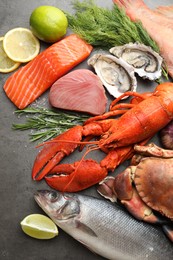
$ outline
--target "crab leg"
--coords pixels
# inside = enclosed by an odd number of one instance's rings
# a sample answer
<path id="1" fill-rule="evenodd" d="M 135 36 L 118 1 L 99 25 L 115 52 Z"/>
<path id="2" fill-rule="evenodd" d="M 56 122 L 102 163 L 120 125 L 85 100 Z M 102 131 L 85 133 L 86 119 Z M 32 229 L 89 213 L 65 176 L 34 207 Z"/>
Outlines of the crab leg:
<path id="1" fill-rule="evenodd" d="M 134 148 L 135 152 L 140 153 L 142 155 L 147 156 L 151 156 L 163 158 L 163 157 L 166 158 L 173 158 L 173 150 L 170 150 L 161 148 L 153 143 L 151 143 L 145 146 L 141 145 L 135 145 Z"/>

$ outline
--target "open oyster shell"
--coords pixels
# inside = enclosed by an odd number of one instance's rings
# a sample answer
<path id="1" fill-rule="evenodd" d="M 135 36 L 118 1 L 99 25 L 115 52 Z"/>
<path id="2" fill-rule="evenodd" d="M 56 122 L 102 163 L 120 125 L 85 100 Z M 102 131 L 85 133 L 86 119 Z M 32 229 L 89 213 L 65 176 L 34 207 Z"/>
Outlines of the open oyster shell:
<path id="1" fill-rule="evenodd" d="M 117 46 L 110 49 L 109 51 L 118 58 L 122 58 L 125 61 L 130 65 L 134 67 L 135 71 L 140 77 L 147 78 L 151 80 L 155 80 L 161 77 L 162 72 L 162 68 L 161 68 L 163 60 L 161 56 L 150 47 L 143 44 L 137 43 L 130 43 L 122 46 Z"/>
<path id="2" fill-rule="evenodd" d="M 120 58 L 116 58 L 115 56 L 107 54 L 94 54 L 88 61 L 88 65 L 90 65 L 94 67 L 96 73 L 109 93 L 116 98 L 123 94 L 124 92 L 129 91 L 134 91 L 135 93 L 137 86 L 137 82 L 136 78 L 134 74 L 135 73 L 133 67 L 127 64 L 124 60 Z"/>

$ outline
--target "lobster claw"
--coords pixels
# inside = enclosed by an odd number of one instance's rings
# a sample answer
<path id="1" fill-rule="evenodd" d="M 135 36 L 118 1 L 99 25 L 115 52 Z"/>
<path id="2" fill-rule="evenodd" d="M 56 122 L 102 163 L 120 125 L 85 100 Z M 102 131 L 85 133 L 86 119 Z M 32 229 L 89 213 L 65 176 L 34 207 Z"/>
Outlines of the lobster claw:
<path id="1" fill-rule="evenodd" d="M 45 177 L 45 179 L 47 183 L 51 188 L 64 192 L 75 192 L 80 191 L 89 187 L 96 184 L 105 178 L 107 174 L 107 169 L 102 167 L 95 161 L 91 159 L 86 159 L 88 160 L 82 160 L 73 164 L 61 164 L 54 167 Z"/>
<path id="2" fill-rule="evenodd" d="M 47 143 L 43 148 L 38 154 L 35 160 L 32 171 L 32 178 L 35 180 L 40 180 L 52 170 L 63 158 L 71 153 L 77 148 L 79 140 L 80 142 L 82 138 L 82 130 L 83 130 L 82 126 L 78 125 L 70 129 L 64 133 L 63 133 L 51 141 L 55 140 L 55 142 Z M 71 143 L 70 140 L 74 140 Z"/>

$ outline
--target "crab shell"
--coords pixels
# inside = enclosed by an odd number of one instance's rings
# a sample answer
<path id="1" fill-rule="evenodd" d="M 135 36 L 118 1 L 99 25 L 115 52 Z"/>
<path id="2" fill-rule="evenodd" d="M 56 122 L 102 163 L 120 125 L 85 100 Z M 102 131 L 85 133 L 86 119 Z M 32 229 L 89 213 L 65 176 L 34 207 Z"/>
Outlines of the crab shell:
<path id="1" fill-rule="evenodd" d="M 134 182 L 138 193 L 142 200 L 151 208 L 159 212 L 172 220 L 173 220 L 173 159 L 164 159 L 152 157 L 147 157 L 142 159 L 140 163 L 137 165 L 136 170 L 134 176 Z"/>

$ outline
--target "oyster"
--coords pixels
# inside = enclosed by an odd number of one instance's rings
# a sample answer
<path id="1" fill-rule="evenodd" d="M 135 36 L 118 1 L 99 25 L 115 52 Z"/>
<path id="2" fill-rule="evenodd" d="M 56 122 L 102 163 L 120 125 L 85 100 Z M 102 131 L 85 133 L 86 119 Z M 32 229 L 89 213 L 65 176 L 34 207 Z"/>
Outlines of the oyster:
<path id="1" fill-rule="evenodd" d="M 162 71 L 162 62 L 163 60 L 161 56 L 150 47 L 143 44 L 137 43 L 131 43 L 121 46 L 117 46 L 110 49 L 109 51 L 118 58 L 122 58 L 125 61 L 130 65 L 134 67 L 135 71 L 140 77 L 147 78 L 151 80 L 155 80 L 161 77 Z"/>
<path id="2" fill-rule="evenodd" d="M 116 98 L 123 94 L 124 92 L 131 91 L 136 91 L 137 86 L 137 82 L 136 78 L 134 74 L 135 74 L 133 67 L 127 64 L 123 59 L 119 59 L 112 55 L 108 54 L 94 54 L 88 61 L 88 65 L 90 65 L 94 67 L 96 73 L 109 93 Z"/>

